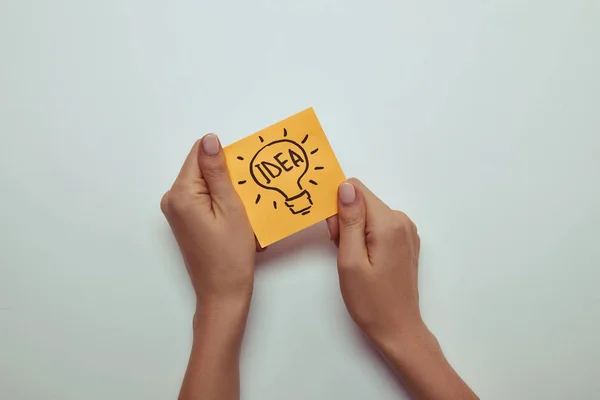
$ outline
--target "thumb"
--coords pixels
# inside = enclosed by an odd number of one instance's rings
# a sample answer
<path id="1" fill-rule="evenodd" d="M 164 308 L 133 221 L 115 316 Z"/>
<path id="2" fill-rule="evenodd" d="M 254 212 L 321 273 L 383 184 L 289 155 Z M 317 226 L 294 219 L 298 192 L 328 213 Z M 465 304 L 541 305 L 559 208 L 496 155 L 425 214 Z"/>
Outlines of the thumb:
<path id="1" fill-rule="evenodd" d="M 201 175 L 207 186 L 212 200 L 222 204 L 227 204 L 237 196 L 229 175 L 224 153 L 217 135 L 211 133 L 204 136 L 201 141 L 201 145 L 198 154 L 198 163 Z"/>
<path id="2" fill-rule="evenodd" d="M 350 181 L 342 183 L 339 187 L 338 192 L 339 197 L 338 202 L 339 237 L 338 268 L 347 268 L 360 267 L 370 263 L 368 256 L 366 244 L 366 207 L 364 198 L 362 194 Z"/>

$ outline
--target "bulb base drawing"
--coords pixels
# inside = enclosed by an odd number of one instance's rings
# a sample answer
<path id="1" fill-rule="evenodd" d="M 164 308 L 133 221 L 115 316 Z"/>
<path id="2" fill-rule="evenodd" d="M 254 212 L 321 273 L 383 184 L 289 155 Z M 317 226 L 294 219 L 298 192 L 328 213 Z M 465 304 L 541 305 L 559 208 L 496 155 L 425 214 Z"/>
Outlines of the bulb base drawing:
<path id="1" fill-rule="evenodd" d="M 304 190 L 297 195 L 287 198 L 286 199 L 285 204 L 288 208 L 292 214 L 297 214 L 306 215 L 310 213 L 310 209 L 313 204 L 310 193 L 306 190 Z"/>

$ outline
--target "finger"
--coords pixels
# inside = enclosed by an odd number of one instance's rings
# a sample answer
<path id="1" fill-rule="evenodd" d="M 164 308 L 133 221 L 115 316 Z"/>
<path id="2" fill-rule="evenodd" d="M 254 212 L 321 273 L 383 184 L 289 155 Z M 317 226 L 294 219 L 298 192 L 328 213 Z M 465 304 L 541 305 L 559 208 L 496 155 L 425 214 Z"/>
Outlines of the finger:
<path id="1" fill-rule="evenodd" d="M 339 244 L 339 222 L 338 215 L 334 215 L 334 216 L 327 218 L 326 222 L 327 224 L 330 240 L 332 240 L 335 244 L 337 247 Z"/>
<path id="2" fill-rule="evenodd" d="M 339 186 L 338 193 L 338 206 L 339 240 L 338 263 L 339 268 L 352 268 L 370 264 L 366 244 L 366 235 L 365 231 L 367 214 L 364 196 L 351 182 L 344 182 Z"/>
<path id="3" fill-rule="evenodd" d="M 372 226 L 383 226 L 387 221 L 388 212 L 392 210 L 380 199 L 366 186 L 357 178 L 349 178 L 348 182 L 352 183 L 364 196 L 368 217 L 368 223 Z"/>
<path id="4" fill-rule="evenodd" d="M 198 152 L 197 162 L 202 176 L 207 185 L 211 198 L 218 203 L 223 204 L 231 203 L 232 200 L 238 198 L 230 178 L 224 154 L 219 140 L 217 135 L 211 133 L 204 136 L 201 140 L 201 145 Z"/>
<path id="5" fill-rule="evenodd" d="M 192 182 L 198 179 L 201 175 L 199 166 L 197 160 L 198 156 L 198 152 L 201 140 L 197 140 L 194 144 L 188 155 L 185 160 L 183 165 L 176 179 L 176 182 L 184 183 L 185 182 Z"/>

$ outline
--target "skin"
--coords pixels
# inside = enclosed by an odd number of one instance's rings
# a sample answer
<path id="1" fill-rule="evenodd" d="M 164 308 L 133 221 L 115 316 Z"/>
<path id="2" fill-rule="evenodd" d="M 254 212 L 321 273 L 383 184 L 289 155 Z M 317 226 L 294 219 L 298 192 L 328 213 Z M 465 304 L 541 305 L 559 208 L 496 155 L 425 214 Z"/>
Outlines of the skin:
<path id="1" fill-rule="evenodd" d="M 173 186 L 162 198 L 161 208 L 167 219 L 178 243 L 197 298 L 193 327 L 193 343 L 189 362 L 180 393 L 179 399 L 227 400 L 239 399 L 239 355 L 252 293 L 255 261 L 255 238 L 242 204 L 234 189 L 229 177 L 221 147 L 215 135 L 207 135 L 193 146 Z"/>
<path id="2" fill-rule="evenodd" d="M 421 317 L 419 306 L 418 281 L 418 262 L 420 247 L 420 239 L 415 225 L 406 214 L 391 209 L 357 179 L 351 179 L 339 186 L 338 215 L 327 220 L 331 238 L 338 246 L 338 268 L 341 292 L 350 316 L 386 359 L 414 399 L 430 400 L 473 399 L 478 398 L 453 369 L 444 356 L 436 338 L 427 328 Z"/>
<path id="3" fill-rule="evenodd" d="M 216 135 L 210 134 L 195 143 L 171 189 L 163 196 L 161 207 L 180 247 L 197 299 L 193 327 L 193 343 L 189 362 L 179 397 L 183 400 L 239 400 L 239 356 L 253 288 L 255 253 L 259 249 L 242 203 L 231 183 L 222 149 Z M 337 261 L 342 295 L 350 316 L 381 353 L 415 399 L 431 400 L 460 399 L 478 399 L 447 362 L 434 335 L 427 329 L 420 315 L 417 286 L 420 240 L 415 225 L 404 213 L 392 210 L 356 179 L 350 179 L 339 187 L 338 215 L 327 220 L 330 236 L 339 249 Z"/>

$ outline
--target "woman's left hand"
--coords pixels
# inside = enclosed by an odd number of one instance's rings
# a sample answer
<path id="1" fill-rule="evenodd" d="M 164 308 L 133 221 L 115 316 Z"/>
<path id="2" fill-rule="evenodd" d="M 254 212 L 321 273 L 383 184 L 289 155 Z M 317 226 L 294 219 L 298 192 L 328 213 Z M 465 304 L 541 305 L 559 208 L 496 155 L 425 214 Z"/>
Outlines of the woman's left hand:
<path id="1" fill-rule="evenodd" d="M 200 306 L 209 306 L 216 303 L 249 302 L 252 292 L 256 249 L 255 238 L 243 205 L 230 179 L 223 150 L 216 134 L 208 134 L 195 143 L 171 189 L 162 197 L 161 208 L 169 223 L 179 245 Z"/>

